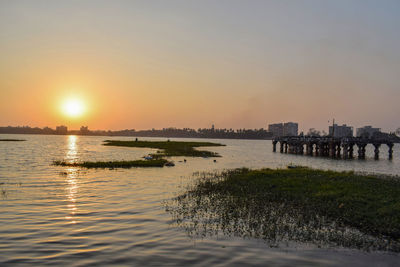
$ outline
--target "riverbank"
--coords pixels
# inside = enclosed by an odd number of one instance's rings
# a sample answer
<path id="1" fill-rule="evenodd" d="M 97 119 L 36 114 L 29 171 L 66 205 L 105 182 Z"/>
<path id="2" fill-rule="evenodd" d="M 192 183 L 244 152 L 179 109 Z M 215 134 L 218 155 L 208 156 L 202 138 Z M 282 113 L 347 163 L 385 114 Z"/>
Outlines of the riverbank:
<path id="1" fill-rule="evenodd" d="M 251 170 L 243 168 L 221 172 L 200 174 L 186 192 L 175 199 L 173 204 L 167 207 L 178 223 L 194 235 L 212 235 L 222 233 L 230 235 L 261 238 L 274 246 L 285 242 L 296 241 L 316 244 L 320 246 L 336 246 L 372 250 L 383 250 L 400 252 L 400 181 L 397 177 L 384 178 L 374 175 L 360 175 L 353 172 L 343 172 L 327 171 L 305 168 L 283 169 L 269 169 Z"/>

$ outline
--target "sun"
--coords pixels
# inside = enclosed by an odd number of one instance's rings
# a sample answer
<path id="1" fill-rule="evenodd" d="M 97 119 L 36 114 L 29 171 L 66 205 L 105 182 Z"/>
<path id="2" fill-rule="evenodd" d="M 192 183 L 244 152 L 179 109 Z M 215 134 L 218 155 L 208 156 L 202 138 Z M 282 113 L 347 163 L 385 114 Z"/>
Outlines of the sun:
<path id="1" fill-rule="evenodd" d="M 70 117 L 80 117 L 85 111 L 85 106 L 82 100 L 78 99 L 68 99 L 63 103 L 62 108 L 62 110 L 64 114 Z"/>

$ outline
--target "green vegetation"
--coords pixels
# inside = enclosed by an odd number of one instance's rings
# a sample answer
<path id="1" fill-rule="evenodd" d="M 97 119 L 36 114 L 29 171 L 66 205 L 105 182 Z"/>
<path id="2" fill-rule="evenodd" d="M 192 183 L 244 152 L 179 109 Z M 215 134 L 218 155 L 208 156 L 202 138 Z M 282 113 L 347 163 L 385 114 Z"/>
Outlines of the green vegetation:
<path id="1" fill-rule="evenodd" d="M 27 140 L 19 139 L 0 139 L 0 141 L 8 142 L 17 141 L 25 141 Z"/>
<path id="2" fill-rule="evenodd" d="M 221 157 L 218 153 L 207 151 L 200 151 L 193 148 L 198 147 L 225 146 L 222 144 L 207 142 L 190 142 L 168 141 L 124 141 L 110 140 L 106 140 L 104 146 L 114 146 L 135 147 L 150 148 L 161 149 L 161 151 L 158 151 L 157 154 L 153 155 L 154 157 L 159 158 L 166 156 L 168 157 L 173 156 L 179 156 L 202 157 Z"/>
<path id="3" fill-rule="evenodd" d="M 54 160 L 53 165 L 62 166 L 74 167 L 97 168 L 121 168 L 144 167 L 163 167 L 168 161 L 164 159 L 156 159 L 152 160 L 146 160 L 124 161 L 112 161 L 104 162 L 100 161 L 96 162 L 91 162 L 87 161 L 83 162 L 76 162 L 70 163 L 63 161 L 55 161 Z"/>
<path id="4" fill-rule="evenodd" d="M 232 235 L 263 238 L 273 246 L 292 241 L 309 242 L 322 246 L 340 246 L 370 250 L 386 250 L 400 252 L 400 177 L 381 177 L 370 175 L 359 175 L 352 172 L 341 172 L 317 170 L 307 168 L 250 170 L 244 168 L 217 173 L 201 173 L 186 192 L 173 200 L 167 207 L 181 226 L 185 227 L 190 234 L 203 236 L 222 233 Z"/>
<path id="5" fill-rule="evenodd" d="M 181 156 L 204 157 L 220 157 L 217 153 L 206 151 L 199 151 L 194 149 L 194 147 L 211 146 L 222 146 L 224 145 L 207 142 L 180 142 L 168 141 L 164 142 L 158 141 L 159 142 L 145 141 L 120 141 L 106 140 L 104 145 L 109 146 L 139 147 L 141 147 L 162 149 L 162 151 L 157 151 L 157 153 L 151 155 L 153 159 L 147 160 L 121 161 L 91 162 L 88 161 L 84 162 L 75 162 L 71 163 L 64 161 L 54 161 L 52 165 L 63 166 L 93 168 L 120 168 L 143 167 L 153 167 L 174 166 L 174 163 L 166 160 L 162 157 L 173 156 Z"/>

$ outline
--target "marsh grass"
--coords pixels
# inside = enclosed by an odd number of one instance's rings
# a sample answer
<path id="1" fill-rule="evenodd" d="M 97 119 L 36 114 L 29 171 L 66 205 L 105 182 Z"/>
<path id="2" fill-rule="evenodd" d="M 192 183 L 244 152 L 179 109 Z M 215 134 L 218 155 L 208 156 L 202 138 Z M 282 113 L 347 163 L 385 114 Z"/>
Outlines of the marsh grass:
<path id="1" fill-rule="evenodd" d="M 102 161 L 92 162 L 88 161 L 82 162 L 74 162 L 72 163 L 64 161 L 53 161 L 53 165 L 60 166 L 76 167 L 93 168 L 121 168 L 144 167 L 163 167 L 168 161 L 164 159 L 155 159 L 151 160 L 145 160 L 123 161 Z"/>
<path id="2" fill-rule="evenodd" d="M 152 155 L 152 156 L 157 158 L 175 156 L 205 157 L 221 157 L 218 153 L 207 151 L 196 150 L 195 147 L 200 147 L 225 146 L 222 144 L 207 142 L 191 142 L 169 141 L 127 141 L 109 140 L 105 140 L 103 145 L 108 146 L 138 147 L 160 149 L 157 153 Z"/>
<path id="3" fill-rule="evenodd" d="M 311 243 L 321 246 L 337 246 L 367 250 L 383 250 L 400 252 L 400 180 L 383 178 L 376 176 L 359 175 L 352 172 L 340 172 L 317 170 L 305 168 L 265 170 L 238 169 L 221 172 L 196 174 L 194 182 L 188 187 L 186 192 L 180 195 L 167 205 L 167 210 L 171 212 L 178 225 L 184 227 L 191 236 L 219 235 L 219 234 L 261 238 L 273 246 L 293 241 Z"/>
<path id="4" fill-rule="evenodd" d="M 25 141 L 27 140 L 19 139 L 0 139 L 0 141 L 5 142 L 14 142 Z"/>

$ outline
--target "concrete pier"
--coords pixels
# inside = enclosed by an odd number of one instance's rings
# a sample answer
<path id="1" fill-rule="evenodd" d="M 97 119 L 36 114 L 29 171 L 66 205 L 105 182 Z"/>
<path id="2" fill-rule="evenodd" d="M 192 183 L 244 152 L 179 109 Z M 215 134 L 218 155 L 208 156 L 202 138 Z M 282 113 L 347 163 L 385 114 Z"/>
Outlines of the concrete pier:
<path id="1" fill-rule="evenodd" d="M 285 153 L 301 155 L 315 156 L 348 159 L 354 159 L 354 146 L 357 146 L 357 155 L 358 159 L 366 159 L 366 146 L 370 144 L 374 146 L 374 158 L 378 161 L 380 154 L 380 148 L 382 144 L 388 145 L 388 158 L 393 159 L 393 149 L 394 143 L 400 143 L 400 138 L 389 135 L 385 138 L 375 139 L 366 139 L 358 137 L 353 137 L 335 138 L 327 136 L 323 137 L 299 136 L 278 137 L 273 139 L 273 152 L 276 152 L 276 147 L 279 142 L 280 153 Z"/>

